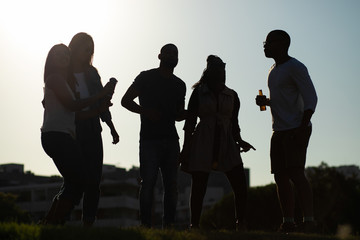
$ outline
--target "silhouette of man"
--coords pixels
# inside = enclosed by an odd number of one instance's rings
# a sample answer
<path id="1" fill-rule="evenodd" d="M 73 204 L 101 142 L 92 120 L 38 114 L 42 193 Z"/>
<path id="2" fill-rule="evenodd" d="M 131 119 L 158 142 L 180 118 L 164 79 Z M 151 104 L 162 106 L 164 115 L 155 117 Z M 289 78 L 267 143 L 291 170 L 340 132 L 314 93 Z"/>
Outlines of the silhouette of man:
<path id="1" fill-rule="evenodd" d="M 294 199 L 292 182 L 298 193 L 299 200 L 303 209 L 303 222 L 301 226 L 304 230 L 309 229 L 314 225 L 313 206 L 313 196 L 310 184 L 306 177 L 304 172 L 307 148 L 312 129 L 310 120 L 315 110 L 317 102 L 317 97 L 315 89 L 306 67 L 296 59 L 288 55 L 288 51 L 290 44 L 290 37 L 284 30 L 274 30 L 269 33 L 264 44 L 264 52 L 266 57 L 275 59 L 275 63 L 271 68 L 268 77 L 268 85 L 270 92 L 270 98 L 263 96 L 256 96 L 256 104 L 260 106 L 266 105 L 271 107 L 271 111 L 273 118 L 273 134 L 271 140 L 271 148 L 270 152 L 271 162 L 271 170 L 274 176 L 277 187 L 278 197 L 282 211 L 283 217 L 283 222 L 278 231 L 285 232 L 291 232 L 299 230 L 294 221 Z"/>
<path id="2" fill-rule="evenodd" d="M 167 44 L 162 47 L 158 57 L 161 65 L 157 68 L 141 72 L 136 78 L 123 97 L 121 102 L 123 107 L 135 113 L 140 114 L 141 119 L 140 142 L 140 175 L 142 179 L 140 193 L 140 212 L 141 224 L 146 227 L 152 227 L 151 217 L 153 200 L 153 194 L 159 170 L 160 168 L 164 189 L 164 204 L 163 227 L 168 227 L 174 224 L 177 201 L 177 173 L 179 153 L 179 138 L 175 126 L 175 121 L 183 120 L 184 112 L 186 85 L 182 80 L 173 74 L 174 69 L 178 62 L 178 48 L 173 44 Z M 134 100 L 137 96 L 139 100 L 139 105 Z"/>

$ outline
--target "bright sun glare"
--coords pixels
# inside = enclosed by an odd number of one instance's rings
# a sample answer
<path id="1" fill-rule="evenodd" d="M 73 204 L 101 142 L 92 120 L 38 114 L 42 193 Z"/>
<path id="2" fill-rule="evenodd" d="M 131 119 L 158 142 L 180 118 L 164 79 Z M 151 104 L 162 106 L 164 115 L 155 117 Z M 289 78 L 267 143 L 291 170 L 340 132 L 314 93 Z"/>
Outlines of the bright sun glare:
<path id="1" fill-rule="evenodd" d="M 73 35 L 80 31 L 90 31 L 101 27 L 104 17 L 101 15 L 105 12 L 106 5 L 101 1 L 97 1 L 87 0 L 89 1 L 78 0 L 74 1 L 70 0 L 56 1 L 50 0 L 39 0 L 29 1 L 25 0 L 23 1 L 8 1 L 0 18 L 3 30 L 5 30 L 6 37 L 10 42 L 16 46 L 24 46 L 22 50 L 31 51 L 33 50 L 38 51 L 44 49 L 48 50 L 53 45 L 59 43 L 67 44 Z"/>

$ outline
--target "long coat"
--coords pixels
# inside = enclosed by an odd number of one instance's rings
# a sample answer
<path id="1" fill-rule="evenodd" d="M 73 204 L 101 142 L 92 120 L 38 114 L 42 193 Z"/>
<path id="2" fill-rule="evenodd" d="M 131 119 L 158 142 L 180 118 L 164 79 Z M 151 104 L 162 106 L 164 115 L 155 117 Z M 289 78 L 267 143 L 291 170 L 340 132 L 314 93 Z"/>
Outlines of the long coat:
<path id="1" fill-rule="evenodd" d="M 212 170 L 216 170 L 226 172 L 239 165 L 242 164 L 239 149 L 236 144 L 233 133 L 234 127 L 240 131 L 238 124 L 237 117 L 238 116 L 233 116 L 234 112 L 238 113 L 239 108 L 234 111 L 235 106 L 234 101 L 239 99 L 235 91 L 227 87 L 224 88 L 217 97 L 210 90 L 206 84 L 201 84 L 197 90 L 198 96 L 197 116 L 201 119 L 194 130 L 191 142 L 191 149 L 188 161 L 188 172 L 197 171 L 209 172 Z M 196 124 L 196 117 L 195 122 L 191 123 L 185 124 L 185 128 L 194 128 L 194 124 Z M 236 118 L 236 126 L 233 126 L 234 117 Z"/>

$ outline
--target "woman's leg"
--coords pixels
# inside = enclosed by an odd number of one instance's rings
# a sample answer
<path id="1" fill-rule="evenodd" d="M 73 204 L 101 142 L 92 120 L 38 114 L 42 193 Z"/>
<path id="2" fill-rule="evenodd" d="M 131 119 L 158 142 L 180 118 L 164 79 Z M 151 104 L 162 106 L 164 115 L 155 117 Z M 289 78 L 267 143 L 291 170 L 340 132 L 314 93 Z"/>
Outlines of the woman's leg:
<path id="1" fill-rule="evenodd" d="M 190 200 L 191 222 L 191 228 L 199 228 L 201 213 L 203 204 L 203 200 L 206 192 L 208 177 L 209 177 L 209 173 L 205 172 L 193 172 L 192 175 L 192 184 Z"/>
<path id="2" fill-rule="evenodd" d="M 75 140 L 68 134 L 57 132 L 42 133 L 42 144 L 45 151 L 53 160 L 56 166 L 63 177 L 64 182 L 62 187 L 57 195 L 57 201 L 51 214 L 52 218 L 51 223 L 55 224 L 64 222 L 66 217 L 69 215 L 75 204 L 78 204 L 82 196 L 83 188 L 83 183 L 81 171 L 82 161 L 80 153 Z"/>
<path id="3" fill-rule="evenodd" d="M 238 228 L 239 228 L 243 227 L 244 223 L 244 219 L 246 206 L 247 198 L 247 186 L 245 174 L 244 170 L 243 165 L 239 165 L 230 171 L 225 173 L 232 187 L 234 194 L 235 212 L 235 216 L 237 227 Z"/>
<path id="4" fill-rule="evenodd" d="M 103 157 L 103 145 L 102 140 L 101 133 L 94 133 L 90 131 L 79 136 L 81 150 L 82 155 L 83 153 L 84 164 L 83 168 L 86 175 L 87 176 L 85 181 L 83 203 L 83 214 L 82 219 L 84 226 L 92 226 L 95 221 L 98 209 L 99 202 L 100 196 L 100 184 L 102 175 Z"/>

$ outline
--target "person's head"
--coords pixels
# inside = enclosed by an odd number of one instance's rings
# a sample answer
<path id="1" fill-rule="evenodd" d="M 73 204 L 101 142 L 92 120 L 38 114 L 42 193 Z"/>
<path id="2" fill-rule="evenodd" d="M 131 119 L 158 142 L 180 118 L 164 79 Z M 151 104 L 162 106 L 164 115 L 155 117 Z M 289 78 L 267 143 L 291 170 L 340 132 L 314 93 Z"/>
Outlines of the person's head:
<path id="1" fill-rule="evenodd" d="M 91 36 L 85 32 L 81 32 L 74 35 L 69 44 L 69 48 L 70 48 L 72 54 L 71 58 L 73 63 L 77 62 L 76 63 L 86 68 L 92 65 L 92 60 L 94 52 L 94 42 Z"/>
<path id="2" fill-rule="evenodd" d="M 70 51 L 68 47 L 66 45 L 62 44 L 57 44 L 52 47 L 49 52 L 46 59 L 44 70 L 44 81 L 50 75 L 55 73 L 56 74 L 61 74 L 66 78 L 69 70 L 70 60 Z"/>
<path id="3" fill-rule="evenodd" d="M 226 73 L 225 69 L 226 63 L 223 62 L 221 58 L 215 55 L 209 55 L 207 58 L 207 66 L 203 72 L 201 78 L 198 82 L 193 85 L 193 89 L 194 88 L 201 84 L 206 83 L 210 85 L 218 84 L 219 85 L 225 85 L 226 77 Z"/>
<path id="4" fill-rule="evenodd" d="M 174 44 L 170 43 L 165 45 L 161 48 L 159 55 L 158 56 L 158 57 L 160 61 L 160 66 L 163 67 L 172 69 L 176 67 L 178 62 L 178 50 L 176 46 Z"/>
<path id="5" fill-rule="evenodd" d="M 290 44 L 291 40 L 289 34 L 286 32 L 282 30 L 273 30 L 268 34 L 265 42 L 264 43 L 264 52 L 266 57 L 271 58 L 276 58 L 280 56 L 286 56 L 288 55 L 288 51 Z"/>

